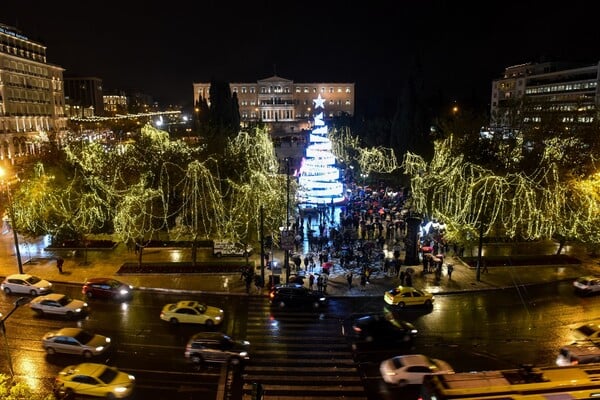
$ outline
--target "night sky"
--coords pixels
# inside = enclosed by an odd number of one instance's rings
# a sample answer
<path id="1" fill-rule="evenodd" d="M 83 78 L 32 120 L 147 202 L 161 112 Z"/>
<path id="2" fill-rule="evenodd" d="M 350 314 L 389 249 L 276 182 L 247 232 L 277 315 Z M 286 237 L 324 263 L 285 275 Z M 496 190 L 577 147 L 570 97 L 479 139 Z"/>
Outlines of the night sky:
<path id="1" fill-rule="evenodd" d="M 423 90 L 447 100 L 467 103 L 487 109 L 490 100 L 492 79 L 500 77 L 505 67 L 532 61 L 557 60 L 597 63 L 600 59 L 600 38 L 593 1 L 569 1 L 553 7 L 549 1 L 456 1 L 400 0 L 351 2 L 338 0 L 317 2 L 281 0 L 229 1 L 168 1 L 159 6 L 152 2 L 125 1 L 73 2 L 6 1 L 0 6 L 0 23 L 19 28 L 24 35 L 46 45 L 48 62 L 66 68 L 65 75 L 94 76 L 102 78 L 105 90 L 119 89 L 149 94 L 162 105 L 177 104 L 190 107 L 193 99 L 193 83 L 220 79 L 229 82 L 252 82 L 274 75 L 300 82 L 356 82 L 357 111 L 390 98 L 414 75 L 423 81 Z"/>

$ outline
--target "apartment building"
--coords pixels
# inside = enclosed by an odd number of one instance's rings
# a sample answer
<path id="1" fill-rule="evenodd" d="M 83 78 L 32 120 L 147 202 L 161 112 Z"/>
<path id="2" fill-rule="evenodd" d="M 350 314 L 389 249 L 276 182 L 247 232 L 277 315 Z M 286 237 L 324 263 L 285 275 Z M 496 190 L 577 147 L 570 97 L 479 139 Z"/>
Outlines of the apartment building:
<path id="1" fill-rule="evenodd" d="M 0 24 L 0 160 L 15 164 L 19 158 L 42 151 L 44 144 L 65 132 L 67 123 L 64 111 L 65 103 L 63 81 L 63 68 L 47 63 L 45 46 L 28 38 L 16 28 Z"/>
<path id="2" fill-rule="evenodd" d="M 64 76 L 64 86 L 65 100 L 67 104 L 66 115 L 70 117 L 86 118 L 104 115 L 104 105 L 102 79 L 95 77 Z"/>
<path id="3" fill-rule="evenodd" d="M 274 130 L 280 130 L 293 133 L 310 128 L 312 113 L 314 107 L 313 100 L 320 94 L 325 100 L 326 119 L 345 114 L 354 115 L 355 99 L 355 83 L 299 83 L 275 75 L 271 77 L 248 83 L 230 83 L 231 92 L 237 94 L 241 122 L 246 125 L 260 121 L 270 126 Z M 193 83 L 194 105 L 201 99 L 206 99 L 210 105 L 210 83 Z"/>
<path id="4" fill-rule="evenodd" d="M 492 128 L 511 129 L 518 129 L 526 127 L 559 126 L 569 129 L 581 124 L 589 124 L 597 119 L 600 102 L 599 82 L 600 78 L 600 63 L 590 65 L 570 63 L 546 62 L 523 64 L 507 67 L 502 77 L 493 81 L 492 85 L 491 106 L 491 124 Z"/>

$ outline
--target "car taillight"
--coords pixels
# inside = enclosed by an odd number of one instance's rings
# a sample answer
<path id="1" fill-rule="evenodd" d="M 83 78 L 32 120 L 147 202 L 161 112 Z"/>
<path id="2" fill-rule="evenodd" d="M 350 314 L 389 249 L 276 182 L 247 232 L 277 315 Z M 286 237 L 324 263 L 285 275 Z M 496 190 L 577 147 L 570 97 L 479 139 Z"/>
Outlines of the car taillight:
<path id="1" fill-rule="evenodd" d="M 270 299 L 273 299 L 275 295 L 274 292 L 271 292 L 269 295 Z"/>
<path id="2" fill-rule="evenodd" d="M 358 333 L 362 332 L 362 329 L 361 328 L 357 326 L 354 326 L 352 327 L 354 331 Z"/>

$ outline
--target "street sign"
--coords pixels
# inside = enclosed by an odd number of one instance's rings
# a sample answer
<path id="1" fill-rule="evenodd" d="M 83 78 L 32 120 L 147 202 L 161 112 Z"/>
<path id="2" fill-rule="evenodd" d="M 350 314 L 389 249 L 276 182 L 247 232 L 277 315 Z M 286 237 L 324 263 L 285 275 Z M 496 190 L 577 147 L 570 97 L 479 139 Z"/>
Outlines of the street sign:
<path id="1" fill-rule="evenodd" d="M 281 234 L 281 248 L 284 250 L 294 250 L 294 237 L 293 232 L 289 231 L 282 231 Z"/>

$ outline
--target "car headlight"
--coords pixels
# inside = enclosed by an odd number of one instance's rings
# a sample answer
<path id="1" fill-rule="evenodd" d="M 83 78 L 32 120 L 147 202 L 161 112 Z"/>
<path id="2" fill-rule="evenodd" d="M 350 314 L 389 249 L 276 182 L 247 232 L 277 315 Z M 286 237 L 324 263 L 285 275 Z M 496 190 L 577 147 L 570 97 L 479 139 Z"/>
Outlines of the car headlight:
<path id="1" fill-rule="evenodd" d="M 122 393 L 126 391 L 127 391 L 127 387 L 119 386 L 114 389 L 116 393 Z"/>
<path id="2" fill-rule="evenodd" d="M 99 352 L 103 351 L 104 347 L 105 346 L 99 346 L 94 349 L 98 352 Z"/>
<path id="3" fill-rule="evenodd" d="M 217 320 L 221 320 L 221 316 L 216 316 L 215 319 Z"/>
<path id="4" fill-rule="evenodd" d="M 106 337 L 108 338 L 104 339 L 106 340 L 106 343 L 110 343 L 111 342 L 111 338 Z"/>
<path id="5" fill-rule="evenodd" d="M 325 297 L 321 297 L 320 296 L 319 301 L 323 302 L 327 299 Z"/>
<path id="6" fill-rule="evenodd" d="M 240 357 L 243 357 L 244 358 L 248 356 L 248 352 L 244 351 L 239 353 Z"/>
<path id="7" fill-rule="evenodd" d="M 80 308 L 79 308 L 75 309 L 76 314 L 77 313 L 79 313 L 83 310 Z"/>
<path id="8" fill-rule="evenodd" d="M 412 334 L 417 334 L 418 332 L 418 330 L 417 329 L 413 329 L 409 332 Z"/>
<path id="9" fill-rule="evenodd" d="M 129 292 L 129 290 L 127 289 L 121 289 L 119 293 L 119 294 L 123 296 L 128 294 Z"/>

